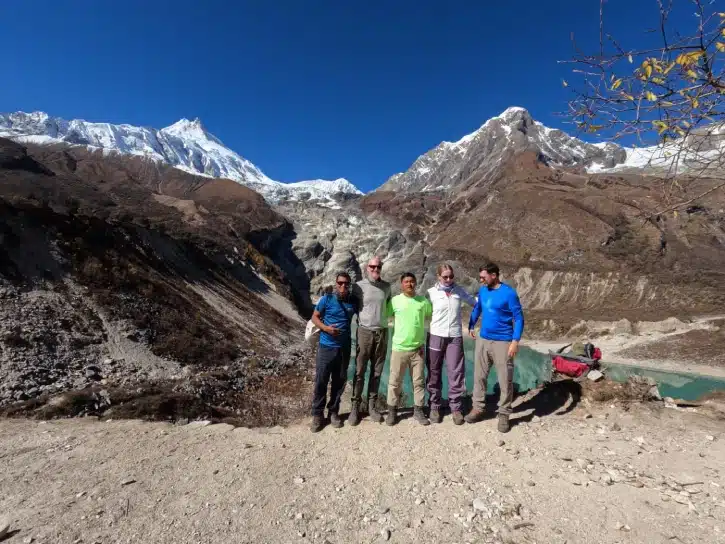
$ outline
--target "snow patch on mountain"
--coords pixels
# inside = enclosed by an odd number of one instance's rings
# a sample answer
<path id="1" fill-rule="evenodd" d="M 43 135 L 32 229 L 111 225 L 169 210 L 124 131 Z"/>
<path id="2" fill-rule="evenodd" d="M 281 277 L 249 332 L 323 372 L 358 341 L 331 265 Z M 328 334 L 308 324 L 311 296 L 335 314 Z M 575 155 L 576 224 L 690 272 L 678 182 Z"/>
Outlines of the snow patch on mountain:
<path id="1" fill-rule="evenodd" d="M 590 165 L 586 170 L 591 173 L 606 173 L 623 172 L 635 170 L 643 170 L 648 173 L 671 176 L 684 174 L 699 175 L 715 174 L 720 176 L 725 168 L 725 124 L 713 124 L 695 130 L 684 138 L 657 145 L 637 148 L 633 147 L 625 148 L 626 156 L 625 160 L 613 166 L 609 167 L 596 163 Z M 617 145 L 608 143 L 594 145 Z"/>
<path id="2" fill-rule="evenodd" d="M 97 123 L 80 120 L 69 121 L 40 112 L 27 113 L 17 112 L 8 114 L 0 114 L 0 136 L 21 142 L 44 145 L 64 143 L 102 149 L 104 153 L 116 153 L 140 156 L 168 164 L 186 172 L 207 177 L 231 179 L 256 190 L 272 203 L 282 200 L 315 199 L 336 205 L 338 195 L 359 195 L 363 193 L 346 179 L 305 181 L 293 183 L 284 183 L 270 179 L 256 166 L 227 147 L 217 138 L 207 131 L 198 118 L 193 120 L 183 119 L 160 130 L 123 124 Z"/>

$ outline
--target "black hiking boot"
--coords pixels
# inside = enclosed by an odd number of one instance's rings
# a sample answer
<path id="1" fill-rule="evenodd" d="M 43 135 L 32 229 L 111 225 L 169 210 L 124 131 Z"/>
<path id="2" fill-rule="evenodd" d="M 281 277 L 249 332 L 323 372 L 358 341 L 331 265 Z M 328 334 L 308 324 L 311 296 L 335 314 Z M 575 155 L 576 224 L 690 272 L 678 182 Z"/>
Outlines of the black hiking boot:
<path id="1" fill-rule="evenodd" d="M 462 425 L 464 422 L 464 417 L 460 411 L 456 411 L 452 412 L 452 419 L 455 425 Z"/>
<path id="2" fill-rule="evenodd" d="M 465 417 L 465 421 L 470 424 L 479 422 L 484 420 L 485 416 L 485 412 L 483 410 L 479 410 L 475 408 L 469 412 Z"/>
<path id="3" fill-rule="evenodd" d="M 420 424 L 424 426 L 430 425 L 430 420 L 426 417 L 422 407 L 414 406 L 414 419 Z"/>
<path id="4" fill-rule="evenodd" d="M 324 424 L 322 416 L 316 415 L 317 416 L 313 416 L 312 421 L 310 427 L 311 432 L 316 433 L 322 430 L 324 426 Z"/>
<path id="5" fill-rule="evenodd" d="M 357 426 L 360 422 L 359 403 L 353 403 L 348 419 L 349 424 L 352 426 Z"/>
<path id="6" fill-rule="evenodd" d="M 343 423 L 338 413 L 331 413 L 329 414 L 330 418 L 330 422 L 332 427 L 334 428 L 338 428 L 338 429 L 343 427 Z"/>
<path id="7" fill-rule="evenodd" d="M 386 423 L 388 426 L 392 426 L 396 424 L 397 420 L 397 412 L 396 408 L 392 406 L 388 406 L 388 413 L 386 419 Z"/>
<path id="8" fill-rule="evenodd" d="M 431 422 L 436 424 L 441 423 L 443 418 L 441 412 L 438 410 L 431 410 L 430 413 L 430 420 Z"/>
<path id="9" fill-rule="evenodd" d="M 498 431 L 502 433 L 506 433 L 510 431 L 510 423 L 508 414 L 498 414 Z"/>
<path id="10" fill-rule="evenodd" d="M 384 418 L 383 417 L 377 410 L 373 403 L 371 406 L 369 410 L 369 419 L 373 422 L 378 423 L 382 423 Z"/>

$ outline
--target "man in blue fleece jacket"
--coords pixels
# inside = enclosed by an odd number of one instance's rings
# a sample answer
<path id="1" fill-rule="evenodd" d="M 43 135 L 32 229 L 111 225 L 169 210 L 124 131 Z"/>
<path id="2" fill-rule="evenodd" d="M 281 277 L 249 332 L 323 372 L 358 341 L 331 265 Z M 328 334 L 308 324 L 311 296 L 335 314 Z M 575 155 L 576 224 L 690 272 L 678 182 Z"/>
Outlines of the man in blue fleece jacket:
<path id="1" fill-rule="evenodd" d="M 482 285 L 479 291 L 477 302 L 473 309 L 469 323 L 469 332 L 471 337 L 475 337 L 474 329 L 479 317 L 482 317 L 480 336 L 476 338 L 474 370 L 473 408 L 465 418 L 468 423 L 475 423 L 485 418 L 485 399 L 487 388 L 487 380 L 491 367 L 495 366 L 501 392 L 501 396 L 498 405 L 498 430 L 503 433 L 510 431 L 509 417 L 513 398 L 513 386 L 514 360 L 524 328 L 524 319 L 519 297 L 514 288 L 500 281 L 500 271 L 496 264 L 491 263 L 479 269 L 479 281 Z"/>

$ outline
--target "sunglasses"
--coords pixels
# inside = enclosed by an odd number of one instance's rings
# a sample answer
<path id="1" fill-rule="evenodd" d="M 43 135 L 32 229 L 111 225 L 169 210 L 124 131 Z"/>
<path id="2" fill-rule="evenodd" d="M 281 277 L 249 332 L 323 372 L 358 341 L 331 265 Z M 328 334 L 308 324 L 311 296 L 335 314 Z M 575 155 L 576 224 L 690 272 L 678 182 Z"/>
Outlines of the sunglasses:
<path id="1" fill-rule="evenodd" d="M 368 268 L 372 270 L 380 270 L 382 269 L 382 265 L 368 265 Z"/>
<path id="2" fill-rule="evenodd" d="M 450 280 L 454 279 L 454 275 L 444 275 L 440 277 L 444 280 Z"/>
<path id="3" fill-rule="evenodd" d="M 337 281 L 337 285 L 342 286 L 349 286 L 350 284 L 350 282 L 344 281 Z"/>

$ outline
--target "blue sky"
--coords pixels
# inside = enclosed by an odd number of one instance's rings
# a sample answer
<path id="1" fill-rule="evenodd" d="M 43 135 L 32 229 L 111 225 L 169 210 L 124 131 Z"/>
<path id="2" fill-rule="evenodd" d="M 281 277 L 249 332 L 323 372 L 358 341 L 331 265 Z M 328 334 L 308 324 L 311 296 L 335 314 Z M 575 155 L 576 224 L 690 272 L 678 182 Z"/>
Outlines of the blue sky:
<path id="1" fill-rule="evenodd" d="M 260 0 L 234 2 L 183 0 L 126 1 L 58 0 L 7 2 L 1 9 L 5 49 L 0 111 L 44 111 L 60 117 L 164 127 L 183 117 L 200 117 L 207 129 L 271 177 L 283 181 L 345 177 L 366 191 L 381 185 L 391 174 L 407 169 L 417 156 L 444 140 L 455 140 L 475 130 L 488 118 L 513 105 L 526 106 L 538 121 L 572 131 L 556 113 L 565 110 L 567 95 L 560 82 L 572 69 L 556 62 L 572 55 L 570 32 L 575 31 L 580 46 L 597 47 L 599 0 L 440 1 Z M 606 7 L 610 29 L 620 38 L 636 44 L 644 26 L 657 25 L 657 0 L 608 0 Z"/>

